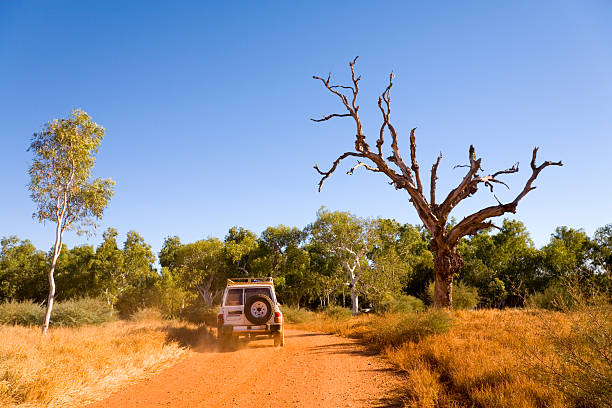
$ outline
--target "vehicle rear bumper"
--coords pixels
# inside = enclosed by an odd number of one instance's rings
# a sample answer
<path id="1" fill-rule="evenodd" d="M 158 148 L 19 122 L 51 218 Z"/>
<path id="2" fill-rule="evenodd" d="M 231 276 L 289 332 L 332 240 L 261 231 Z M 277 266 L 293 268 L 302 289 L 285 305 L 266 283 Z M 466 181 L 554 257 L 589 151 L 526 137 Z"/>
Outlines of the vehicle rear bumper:
<path id="1" fill-rule="evenodd" d="M 254 334 L 270 334 L 280 332 L 282 327 L 281 323 L 270 323 L 263 325 L 248 325 L 244 326 L 222 325 L 218 326 L 218 333 L 221 337 L 221 335 L 231 335 L 236 336 Z"/>

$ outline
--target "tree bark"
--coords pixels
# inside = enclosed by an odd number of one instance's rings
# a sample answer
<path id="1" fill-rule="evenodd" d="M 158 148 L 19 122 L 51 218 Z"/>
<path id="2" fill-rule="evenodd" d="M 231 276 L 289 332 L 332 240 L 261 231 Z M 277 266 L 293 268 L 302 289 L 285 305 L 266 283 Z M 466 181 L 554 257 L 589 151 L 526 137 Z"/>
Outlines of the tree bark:
<path id="1" fill-rule="evenodd" d="M 436 307 L 443 308 L 450 308 L 452 304 L 452 286 L 454 275 L 460 272 L 463 265 L 463 260 L 460 254 L 456 252 L 456 247 L 439 247 L 434 241 L 432 244 L 432 249 L 434 252 L 434 293 L 433 302 Z"/>
<path id="2" fill-rule="evenodd" d="M 52 310 L 56 288 L 54 277 L 54 273 L 57 261 L 61 250 L 62 240 L 62 236 L 63 232 L 61 226 L 61 219 L 58 223 L 56 230 L 56 239 L 53 254 L 49 271 L 48 275 L 49 287 L 49 291 L 47 305 L 43 322 L 42 329 L 42 334 L 46 336 L 49 325 Z"/>

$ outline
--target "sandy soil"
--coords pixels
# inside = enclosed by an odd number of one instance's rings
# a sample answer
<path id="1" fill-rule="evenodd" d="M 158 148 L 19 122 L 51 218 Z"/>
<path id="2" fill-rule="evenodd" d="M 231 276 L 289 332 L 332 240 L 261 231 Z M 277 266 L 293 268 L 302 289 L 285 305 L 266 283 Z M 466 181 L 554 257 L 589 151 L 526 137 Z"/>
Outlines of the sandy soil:
<path id="1" fill-rule="evenodd" d="M 238 349 L 222 352 L 209 345 L 196 348 L 196 354 L 148 380 L 132 385 L 112 395 L 107 399 L 88 406 L 88 408 L 141 407 L 273 407 L 277 408 L 288 407 L 379 407 L 400 406 L 395 398 L 395 390 L 400 386 L 401 377 L 391 369 L 390 365 L 378 357 L 370 355 L 355 341 L 330 335 L 293 330 L 286 330 L 285 347 L 274 347 L 272 339 L 255 340 L 241 345 Z"/>

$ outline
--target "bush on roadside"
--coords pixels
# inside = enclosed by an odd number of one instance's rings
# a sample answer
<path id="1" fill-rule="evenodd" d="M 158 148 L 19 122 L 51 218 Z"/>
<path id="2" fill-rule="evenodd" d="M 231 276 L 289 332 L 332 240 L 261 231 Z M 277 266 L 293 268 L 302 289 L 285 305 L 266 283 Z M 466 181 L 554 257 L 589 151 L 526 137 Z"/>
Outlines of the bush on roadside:
<path id="1" fill-rule="evenodd" d="M 335 306 L 330 306 L 324 310 L 324 312 L 325 316 L 332 319 L 341 320 L 349 319 L 352 315 L 352 311 L 350 309 L 343 307 L 333 305 Z"/>
<path id="2" fill-rule="evenodd" d="M 541 292 L 534 293 L 528 297 L 525 303 L 527 307 L 532 308 L 561 311 L 562 310 L 571 304 L 571 298 L 565 286 L 557 282 L 552 283 Z"/>
<path id="3" fill-rule="evenodd" d="M 114 318 L 111 313 L 111 309 L 108 304 L 100 300 L 91 298 L 83 298 L 83 299 L 63 301 L 55 303 L 51 314 L 50 327 L 73 327 L 100 324 L 114 320 Z M 0 324 L 12 325 L 31 326 L 41 325 L 44 317 L 45 307 L 29 302 L 7 302 L 0 305 Z"/>
<path id="4" fill-rule="evenodd" d="M 453 299 L 452 308 L 456 310 L 470 310 L 475 308 L 479 304 L 480 300 L 478 293 L 477 288 L 465 285 L 463 283 L 459 283 L 453 287 Z"/>
<path id="5" fill-rule="evenodd" d="M 0 304 L 0 324 L 5 325 L 13 325 L 28 326 L 41 325 L 44 315 L 44 309 L 35 303 L 26 301 L 22 302 L 15 302 L 13 301 Z"/>
<path id="6" fill-rule="evenodd" d="M 289 306 L 283 305 L 281 308 L 283 315 L 285 323 L 293 324 L 300 323 L 305 323 L 313 320 L 317 317 L 315 313 L 304 308 L 300 308 Z"/>
<path id="7" fill-rule="evenodd" d="M 542 356 L 539 348 L 532 348 L 528 353 L 534 357 L 532 367 L 534 374 L 542 383 L 551 384 L 564 394 L 574 407 L 592 408 L 604 406 L 612 407 L 612 360 L 610 354 L 612 347 L 612 306 L 610 296 L 606 293 L 593 291 L 585 295 L 579 286 L 563 286 L 565 299 L 555 301 L 550 304 L 563 312 L 569 324 L 562 326 L 554 325 L 544 316 L 540 316 L 540 338 L 554 350 L 554 357 L 547 359 Z"/>
<path id="8" fill-rule="evenodd" d="M 401 295 L 397 298 L 387 293 L 379 304 L 376 312 L 387 313 L 410 313 L 422 311 L 425 309 L 423 301 L 413 296 L 405 295 Z"/>
<path id="9" fill-rule="evenodd" d="M 432 335 L 444 333 L 450 329 L 452 325 L 452 320 L 447 312 L 433 309 L 423 313 L 393 314 L 378 316 L 365 324 L 366 330 L 362 331 L 362 338 L 367 345 L 375 350 L 380 351 L 389 346 L 398 347 L 405 343 L 412 342 L 417 343 L 427 337 Z"/>
<path id="10" fill-rule="evenodd" d="M 92 298 L 83 298 L 81 299 L 58 302 L 53 308 L 51 318 L 51 327 L 74 327 L 90 325 L 97 325 L 115 320 L 110 307 L 107 303 L 101 300 Z"/>

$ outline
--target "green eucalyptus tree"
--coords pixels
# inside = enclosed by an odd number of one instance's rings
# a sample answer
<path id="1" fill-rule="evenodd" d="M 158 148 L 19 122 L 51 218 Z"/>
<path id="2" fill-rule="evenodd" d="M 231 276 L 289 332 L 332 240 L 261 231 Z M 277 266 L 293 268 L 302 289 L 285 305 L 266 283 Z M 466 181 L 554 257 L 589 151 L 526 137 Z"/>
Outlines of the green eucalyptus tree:
<path id="1" fill-rule="evenodd" d="M 88 227 L 95 226 L 94 219 L 100 220 L 104 210 L 113 194 L 114 182 L 110 179 L 91 179 L 92 169 L 95 163 L 95 157 L 105 132 L 104 128 L 92 121 L 89 115 L 81 110 L 74 110 L 68 118 L 56 119 L 46 124 L 40 132 L 34 134 L 28 150 L 33 152 L 34 158 L 29 171 L 31 180 L 29 186 L 32 198 L 37 207 L 33 216 L 41 222 L 50 221 L 56 224 L 55 243 L 52 252 L 48 275 L 49 289 L 46 311 L 41 331 L 46 334 L 49 324 L 56 288 L 54 277 L 56 263 L 62 247 L 63 233 L 76 227 L 78 233 L 86 232 Z"/>
<path id="2" fill-rule="evenodd" d="M 45 297 L 46 288 L 44 286 L 44 278 L 48 267 L 46 254 L 42 251 L 37 249 L 29 240 L 20 241 L 18 237 L 11 236 L 0 239 L 0 302 L 15 300 L 19 301 L 30 300 L 37 302 L 41 302 Z"/>
<path id="3" fill-rule="evenodd" d="M 103 234 L 103 242 L 97 247 L 93 267 L 99 280 L 98 285 L 112 311 L 119 296 L 127 288 L 127 279 L 124 266 L 124 258 L 123 251 L 119 248 L 116 240 L 118 234 L 116 228 L 108 228 Z"/>
<path id="4" fill-rule="evenodd" d="M 593 239 L 597 247 L 594 256 L 595 264 L 602 269 L 605 273 L 612 274 L 612 222 L 596 230 Z"/>
<path id="5" fill-rule="evenodd" d="M 251 274 L 250 268 L 252 261 L 256 254 L 258 247 L 257 236 L 250 230 L 241 227 L 233 226 L 228 232 L 224 240 L 223 252 L 226 260 L 229 274 L 243 275 L 247 276 Z"/>
<path id="6" fill-rule="evenodd" d="M 197 241 L 193 243 L 182 245 L 177 249 L 175 258 L 176 262 L 176 274 L 182 286 L 187 289 L 193 290 L 197 290 L 207 306 L 211 306 L 221 293 L 225 285 L 225 260 L 223 256 L 223 244 L 218 238 L 209 238 L 209 239 Z"/>
<path id="7" fill-rule="evenodd" d="M 83 297 L 96 297 L 99 293 L 97 272 L 93 267 L 95 260 L 95 253 L 94 248 L 90 245 L 83 245 L 75 246 L 70 249 L 64 245 L 61 251 L 56 264 L 55 277 L 57 289 L 56 296 L 60 301 Z"/>
<path id="8" fill-rule="evenodd" d="M 258 241 L 259 249 L 253 266 L 255 270 L 253 272 L 261 274 L 263 276 L 272 276 L 276 277 L 283 274 L 289 260 L 288 257 L 296 254 L 294 250 L 300 246 L 304 239 L 304 235 L 303 231 L 296 227 L 290 227 L 283 225 L 279 225 L 274 227 L 270 226 L 263 231 Z"/>
<path id="9" fill-rule="evenodd" d="M 158 255 L 159 261 L 161 266 L 172 270 L 176 269 L 178 265 L 177 262 L 177 252 L 181 246 L 181 242 L 179 236 L 169 236 L 165 238 L 165 239 L 161 249 Z"/>
<path id="10" fill-rule="evenodd" d="M 355 316 L 359 311 L 359 293 L 363 291 L 363 279 L 369 268 L 367 255 L 373 248 L 377 238 L 372 221 L 361 219 L 348 212 L 331 212 L 322 208 L 317 213 L 317 219 L 308 228 L 313 240 L 317 241 L 324 245 L 333 256 L 338 258 L 343 266 L 348 278 L 351 296 L 352 312 Z"/>
<path id="11" fill-rule="evenodd" d="M 593 273 L 595 269 L 592 260 L 595 245 L 583 230 L 564 226 L 556 228 L 551 237 L 551 241 L 542 250 L 544 254 L 544 266 L 551 278 L 566 278 L 570 276 L 579 277 L 590 277 Z"/>
<path id="12" fill-rule="evenodd" d="M 420 228 L 409 224 L 402 224 L 390 219 L 379 218 L 374 220 L 375 233 L 378 238 L 373 249 L 368 255 L 372 263 L 375 273 L 371 275 L 372 285 L 378 288 L 378 296 L 386 294 L 397 298 L 404 290 L 414 295 L 422 295 L 427 285 L 433 277 L 433 255 L 429 249 L 429 243 Z"/>

